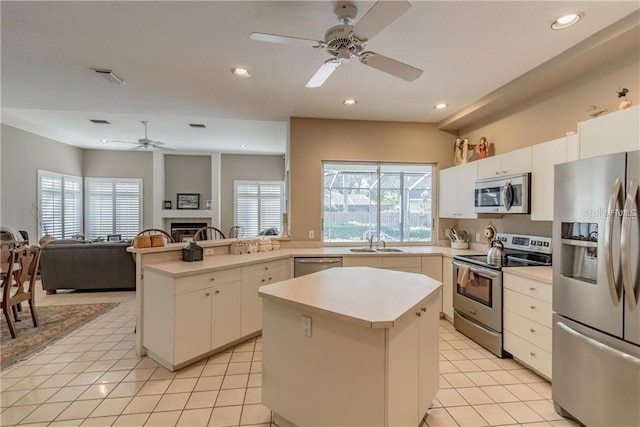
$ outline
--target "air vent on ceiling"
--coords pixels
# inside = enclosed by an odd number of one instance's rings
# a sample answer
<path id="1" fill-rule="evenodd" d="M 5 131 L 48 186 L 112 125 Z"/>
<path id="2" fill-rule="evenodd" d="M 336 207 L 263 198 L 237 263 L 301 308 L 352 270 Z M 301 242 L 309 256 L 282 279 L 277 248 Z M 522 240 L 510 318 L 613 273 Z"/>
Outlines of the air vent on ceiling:
<path id="1" fill-rule="evenodd" d="M 206 126 L 205 124 L 193 123 L 189 123 L 189 126 L 193 128 L 206 128 Z"/>
<path id="2" fill-rule="evenodd" d="M 117 85 L 126 84 L 126 82 L 118 76 L 111 70 L 107 69 L 98 69 L 92 68 L 91 70 L 98 74 L 99 76 L 105 80 L 110 83 L 117 84 Z"/>
<path id="3" fill-rule="evenodd" d="M 95 124 L 110 124 L 110 122 L 106 120 L 100 119 L 90 119 L 91 122 Z"/>

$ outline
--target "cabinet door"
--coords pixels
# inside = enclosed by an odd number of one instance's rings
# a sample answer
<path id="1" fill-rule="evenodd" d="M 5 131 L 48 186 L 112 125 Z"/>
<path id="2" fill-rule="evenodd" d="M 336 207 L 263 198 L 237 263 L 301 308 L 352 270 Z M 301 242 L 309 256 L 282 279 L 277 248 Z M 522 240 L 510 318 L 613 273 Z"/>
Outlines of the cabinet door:
<path id="1" fill-rule="evenodd" d="M 640 106 L 635 106 L 627 109 L 618 111 L 585 121 L 578 124 L 580 144 L 580 158 L 582 159 L 621 152 L 639 150 L 638 142 L 640 139 Z"/>
<path id="2" fill-rule="evenodd" d="M 343 267 L 365 267 L 382 268 L 382 256 L 351 256 L 347 257 L 343 257 Z"/>
<path id="3" fill-rule="evenodd" d="M 566 138 L 561 138 L 549 142 L 533 145 L 531 160 L 532 165 L 531 188 L 531 219 L 542 221 L 553 221 L 554 183 L 554 168 L 556 164 L 564 163 L 566 160 Z"/>
<path id="4" fill-rule="evenodd" d="M 421 269 L 423 274 L 429 277 L 438 281 L 442 281 L 442 256 L 423 256 L 422 259 Z"/>
<path id="5" fill-rule="evenodd" d="M 440 171 L 439 178 L 439 216 L 445 218 L 452 218 L 456 217 L 457 211 L 458 197 L 457 193 L 458 189 L 458 168 L 449 168 Z"/>
<path id="6" fill-rule="evenodd" d="M 258 291 L 260 287 L 266 284 L 264 276 L 251 276 L 249 277 L 243 277 L 242 284 L 242 300 L 241 304 L 242 308 L 241 327 L 241 335 L 245 336 L 255 332 L 262 328 L 262 304 L 261 299 L 258 295 Z"/>
<path id="7" fill-rule="evenodd" d="M 442 311 L 449 320 L 453 320 L 453 294 L 454 290 L 453 281 L 453 271 L 452 258 L 442 257 L 442 280 L 443 284 L 442 301 Z"/>
<path id="8" fill-rule="evenodd" d="M 525 148 L 505 153 L 501 155 L 501 166 L 500 173 L 503 175 L 513 175 L 531 172 L 532 168 L 531 160 L 532 152 L 531 147 L 527 147 Z"/>
<path id="9" fill-rule="evenodd" d="M 210 349 L 214 349 L 231 342 L 241 337 L 241 282 L 235 282 L 211 288 L 211 317 L 210 338 L 211 342 Z"/>
<path id="10" fill-rule="evenodd" d="M 421 307 L 422 314 L 419 318 L 419 412 L 419 420 L 424 416 L 436 395 L 439 388 L 439 317 L 440 297 L 433 299 Z"/>
<path id="11" fill-rule="evenodd" d="M 501 154 L 496 156 L 490 157 L 483 159 L 477 160 L 477 179 L 492 178 L 501 175 Z"/>
<path id="12" fill-rule="evenodd" d="M 211 350 L 211 289 L 203 289 L 175 296 L 175 330 L 174 359 L 173 364 L 176 365 L 188 360 L 206 353 Z"/>
<path id="13" fill-rule="evenodd" d="M 457 167 L 458 171 L 458 187 L 457 185 L 458 206 L 457 210 L 458 214 L 455 218 L 464 218 L 473 219 L 477 218 L 477 214 L 474 213 L 474 184 L 477 177 L 477 162 L 472 162 Z"/>

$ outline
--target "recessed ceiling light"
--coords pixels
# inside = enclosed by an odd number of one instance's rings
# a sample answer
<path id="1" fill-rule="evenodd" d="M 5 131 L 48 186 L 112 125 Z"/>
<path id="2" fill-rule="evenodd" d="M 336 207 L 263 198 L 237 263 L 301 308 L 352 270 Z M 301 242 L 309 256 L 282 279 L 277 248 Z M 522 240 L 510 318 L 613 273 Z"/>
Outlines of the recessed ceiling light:
<path id="1" fill-rule="evenodd" d="M 99 140 L 103 143 L 108 143 L 109 141 L 110 140 L 104 139 Z"/>
<path id="2" fill-rule="evenodd" d="M 241 144 L 240 147 L 243 148 L 247 148 L 247 145 L 245 144 Z"/>
<path id="3" fill-rule="evenodd" d="M 567 28 L 573 25 L 585 16 L 583 12 L 575 12 L 559 17 L 551 24 L 551 28 L 555 30 L 559 30 Z"/>
<path id="4" fill-rule="evenodd" d="M 345 105 L 350 106 L 356 105 L 358 101 L 354 99 L 347 99 L 343 101 L 344 106 Z"/>
<path id="5" fill-rule="evenodd" d="M 102 119 L 89 119 L 90 121 L 91 122 L 95 124 L 110 124 L 110 122 L 106 120 Z"/>
<path id="6" fill-rule="evenodd" d="M 189 123 L 189 126 L 192 128 L 206 128 L 206 126 L 205 124 L 197 123 Z"/>
<path id="7" fill-rule="evenodd" d="M 91 68 L 92 72 L 93 71 L 106 81 L 110 83 L 119 85 L 126 84 L 126 82 L 121 78 L 115 74 L 112 70 L 108 69 L 101 69 Z"/>
<path id="8" fill-rule="evenodd" d="M 444 103 L 438 103 L 440 104 L 436 104 L 433 108 L 439 110 L 444 109 L 448 107 L 448 104 Z"/>
<path id="9" fill-rule="evenodd" d="M 250 73 L 247 69 L 238 67 L 230 69 L 233 75 L 240 77 L 250 77 L 251 74 Z"/>

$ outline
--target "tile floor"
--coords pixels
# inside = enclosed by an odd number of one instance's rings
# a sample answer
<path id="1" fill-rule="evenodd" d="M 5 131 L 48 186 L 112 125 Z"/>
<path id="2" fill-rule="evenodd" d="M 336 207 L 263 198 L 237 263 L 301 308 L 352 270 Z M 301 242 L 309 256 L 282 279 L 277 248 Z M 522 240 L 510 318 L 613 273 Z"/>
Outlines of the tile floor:
<path id="1" fill-rule="evenodd" d="M 39 295 L 39 305 L 86 303 L 118 301 L 120 305 L 38 353 L 2 371 L 0 375 L 0 425 L 41 426 L 229 426 L 270 425 L 271 413 L 261 403 L 261 337 L 255 338 L 174 373 L 170 372 L 146 357 L 138 357 L 134 352 L 135 297 L 133 292 L 79 293 L 71 292 L 54 295 Z M 440 338 L 440 390 L 426 423 L 429 427 L 450 426 L 572 426 L 576 424 L 557 415 L 553 409 L 550 384 L 511 359 L 498 359 L 456 331 L 449 322 L 442 320 Z"/>

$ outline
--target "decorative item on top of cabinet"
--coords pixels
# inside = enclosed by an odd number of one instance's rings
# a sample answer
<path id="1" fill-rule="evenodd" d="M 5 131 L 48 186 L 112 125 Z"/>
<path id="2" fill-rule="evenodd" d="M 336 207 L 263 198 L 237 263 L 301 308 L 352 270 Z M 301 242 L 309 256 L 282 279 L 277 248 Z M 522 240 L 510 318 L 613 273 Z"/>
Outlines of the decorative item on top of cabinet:
<path id="1" fill-rule="evenodd" d="M 597 117 L 609 111 L 605 108 L 599 108 L 595 105 L 591 105 L 586 111 L 592 117 Z"/>
<path id="2" fill-rule="evenodd" d="M 481 137 L 477 146 L 477 157 L 478 159 L 482 159 L 488 157 L 489 153 L 488 154 L 489 144 L 487 140 L 484 136 L 482 137 Z"/>
<path id="3" fill-rule="evenodd" d="M 629 92 L 627 88 L 623 88 L 618 91 L 617 92 L 620 103 L 618 105 L 618 109 L 621 110 L 628 108 L 632 106 L 632 101 L 627 99 L 626 96 Z"/>
<path id="4" fill-rule="evenodd" d="M 454 144 L 454 165 L 456 166 L 467 163 L 473 155 L 476 145 L 469 143 L 469 138 L 457 138 Z"/>

